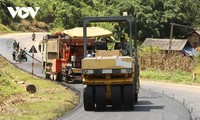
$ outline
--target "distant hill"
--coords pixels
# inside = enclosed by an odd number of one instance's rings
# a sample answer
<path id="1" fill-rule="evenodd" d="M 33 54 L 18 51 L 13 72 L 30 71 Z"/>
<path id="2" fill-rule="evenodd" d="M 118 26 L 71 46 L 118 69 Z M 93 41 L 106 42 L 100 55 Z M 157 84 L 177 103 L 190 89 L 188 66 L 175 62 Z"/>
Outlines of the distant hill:
<path id="1" fill-rule="evenodd" d="M 61 30 L 75 27 L 82 26 L 83 21 L 83 17 L 88 16 L 116 16 L 121 15 L 124 11 L 128 12 L 128 15 L 131 15 L 137 18 L 137 25 L 138 37 L 141 41 L 148 37 L 165 38 L 169 38 L 170 24 L 172 22 L 189 26 L 200 27 L 200 18 L 198 17 L 200 14 L 200 0 L 153 0 L 149 1 L 145 0 L 128 0 L 124 1 L 120 0 L 33 0 L 0 0 L 0 26 L 4 26 L 0 30 L 1 32 L 13 30 L 14 31 L 40 31 Z M 16 7 L 21 7 L 41 7 L 40 8 L 35 18 L 29 17 L 25 19 L 21 19 L 20 17 L 12 18 L 7 8 L 8 7 Z M 113 31 L 115 33 L 126 32 L 128 28 L 123 27 L 125 23 L 117 24 L 110 24 L 106 23 L 104 24 L 97 24 L 99 25 Z M 192 30 L 183 28 L 177 26 L 174 30 L 174 36 L 179 37 L 183 36 Z M 119 34 L 116 34 L 115 38 L 119 37 Z M 96 25 L 95 23 L 91 25 Z"/>

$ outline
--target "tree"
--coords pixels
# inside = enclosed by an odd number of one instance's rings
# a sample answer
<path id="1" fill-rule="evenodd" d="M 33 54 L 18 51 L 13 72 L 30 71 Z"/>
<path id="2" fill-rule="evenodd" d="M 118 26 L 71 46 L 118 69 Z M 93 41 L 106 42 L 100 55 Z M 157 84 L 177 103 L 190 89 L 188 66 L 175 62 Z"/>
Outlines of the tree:
<path id="1" fill-rule="evenodd" d="M 137 18 L 137 27 L 138 37 L 141 41 L 148 37 L 169 38 L 170 26 L 172 22 L 189 26 L 200 27 L 200 11 L 200 0 L 108 0 L 55 0 L 57 1 L 52 0 L 46 1 L 48 0 L 22 0 L 24 1 L 18 0 L 13 1 L 11 0 L 0 0 L 0 22 L 8 26 L 15 22 L 15 23 L 19 23 L 22 19 L 18 17 L 14 19 L 11 18 L 6 6 L 13 6 L 11 7 L 20 6 L 29 6 L 34 7 L 39 6 L 40 8 L 36 17 L 34 20 L 43 21 L 48 24 L 53 23 L 53 28 L 62 27 L 63 29 L 74 28 L 72 27 L 82 26 L 83 22 L 83 18 L 86 16 L 117 16 L 121 15 L 125 10 L 130 15 Z M 106 23 L 90 24 L 96 26 L 98 25 L 107 29 L 112 30 L 116 34 L 122 33 L 126 33 L 128 29 L 124 27 L 126 23 L 124 22 L 119 24 L 117 23 Z M 182 37 L 188 33 L 190 29 L 183 29 L 175 26 L 174 31 L 174 37 L 178 38 Z M 25 20 L 31 21 L 33 20 L 30 16 L 29 18 Z"/>

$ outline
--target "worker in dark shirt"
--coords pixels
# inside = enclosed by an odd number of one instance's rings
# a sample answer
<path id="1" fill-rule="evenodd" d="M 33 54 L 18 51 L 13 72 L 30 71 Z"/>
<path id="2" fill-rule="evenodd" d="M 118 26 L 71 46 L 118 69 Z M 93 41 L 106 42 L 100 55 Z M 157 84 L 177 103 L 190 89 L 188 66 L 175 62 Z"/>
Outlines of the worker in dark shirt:
<path id="1" fill-rule="evenodd" d="M 14 51 L 16 47 L 17 49 L 17 44 L 16 40 L 14 40 L 13 45 L 13 47 Z"/>
<path id="2" fill-rule="evenodd" d="M 32 37 L 32 41 L 35 41 L 36 34 L 34 33 L 36 32 L 33 32 Z"/>

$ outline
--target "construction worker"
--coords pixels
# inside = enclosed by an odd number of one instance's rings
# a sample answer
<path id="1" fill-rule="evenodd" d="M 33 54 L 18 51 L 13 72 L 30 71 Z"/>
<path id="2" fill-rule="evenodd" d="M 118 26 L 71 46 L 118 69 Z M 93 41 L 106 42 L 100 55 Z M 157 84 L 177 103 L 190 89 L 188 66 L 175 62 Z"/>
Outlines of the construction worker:
<path id="1" fill-rule="evenodd" d="M 32 37 L 32 41 L 35 41 L 35 36 L 36 38 L 35 32 L 33 32 Z"/>
<path id="2" fill-rule="evenodd" d="M 18 54 L 17 55 L 19 63 L 20 62 L 22 61 L 22 53 L 23 51 L 20 47 Z"/>
<path id="3" fill-rule="evenodd" d="M 120 42 L 115 44 L 114 50 L 115 49 L 119 50 L 122 49 L 123 46 L 126 41 L 125 36 L 123 33 L 122 36 L 120 38 Z"/>
<path id="4" fill-rule="evenodd" d="M 17 48 L 19 51 L 19 46 L 20 42 L 18 42 L 17 45 L 16 49 Z"/>
<path id="5" fill-rule="evenodd" d="M 14 51 L 17 46 L 17 43 L 15 39 L 14 41 L 13 43 L 13 47 Z"/>
<path id="6" fill-rule="evenodd" d="M 17 49 L 16 47 L 13 51 L 12 56 L 14 61 L 15 60 L 16 60 Z"/>
<path id="7" fill-rule="evenodd" d="M 66 46 L 66 58 L 68 62 L 69 62 L 71 58 L 70 57 L 70 51 L 71 53 L 70 49 L 70 45 L 69 44 L 65 44 Z"/>
<path id="8" fill-rule="evenodd" d="M 120 42 L 123 43 L 127 42 L 125 36 L 125 34 L 121 34 L 123 35 L 120 37 Z"/>

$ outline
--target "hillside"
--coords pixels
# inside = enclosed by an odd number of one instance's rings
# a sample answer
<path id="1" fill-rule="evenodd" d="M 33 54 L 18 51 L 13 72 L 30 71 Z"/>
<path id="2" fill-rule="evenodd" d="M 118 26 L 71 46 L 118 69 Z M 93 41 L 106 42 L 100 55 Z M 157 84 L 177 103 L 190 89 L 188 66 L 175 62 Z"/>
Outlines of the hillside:
<path id="1" fill-rule="evenodd" d="M 167 38 L 169 37 L 170 25 L 171 22 L 177 23 L 189 26 L 199 27 L 200 23 L 199 13 L 200 5 L 200 1 L 198 0 L 149 0 L 127 0 L 123 1 L 119 0 L 72 0 L 35 0 L 34 1 L 30 0 L 0 0 L 0 29 L 1 33 L 5 32 L 14 31 L 39 31 L 48 30 L 46 31 L 55 30 L 61 30 L 78 26 L 82 26 L 82 22 L 83 17 L 88 16 L 113 16 L 122 15 L 122 12 L 127 11 L 129 15 L 131 15 L 137 18 L 137 22 L 138 36 L 140 40 L 144 40 L 147 37 L 158 37 Z M 24 19 L 17 17 L 13 19 L 10 14 L 7 8 L 7 7 L 11 6 L 12 7 L 21 6 L 40 7 L 35 19 L 31 17 Z M 100 24 L 101 26 L 113 31 L 114 33 L 125 32 L 129 28 L 124 28 L 122 24 Z M 188 33 L 192 29 L 185 29 L 176 27 L 173 34 L 177 37 L 181 37 Z M 116 34 L 114 37 L 118 37 Z"/>

